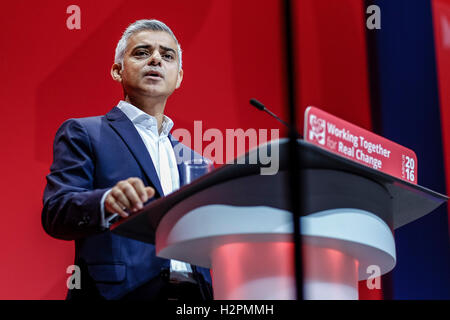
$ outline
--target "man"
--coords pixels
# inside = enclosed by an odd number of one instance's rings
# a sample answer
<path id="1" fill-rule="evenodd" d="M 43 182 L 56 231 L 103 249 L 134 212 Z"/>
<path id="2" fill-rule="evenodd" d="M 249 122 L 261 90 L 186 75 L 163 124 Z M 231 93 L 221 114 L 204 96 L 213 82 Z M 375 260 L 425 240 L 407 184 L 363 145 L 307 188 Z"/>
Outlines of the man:
<path id="1" fill-rule="evenodd" d="M 47 177 L 47 185 L 44 192 L 44 205 L 42 215 L 42 224 L 47 233 L 56 238 L 75 241 L 75 264 L 81 268 L 81 289 L 70 289 L 67 299 L 95 298 L 102 299 L 211 299 L 211 277 L 208 269 L 192 266 L 176 261 L 156 257 L 154 245 L 115 235 L 108 230 L 112 220 L 119 217 L 124 218 L 141 209 L 146 202 L 165 195 L 177 189 L 182 182 L 176 157 L 173 148 L 178 143 L 169 133 L 173 125 L 173 121 L 164 114 L 167 99 L 181 84 L 183 77 L 181 49 L 175 36 L 165 24 L 156 20 L 139 20 L 129 26 L 118 43 L 114 63 L 111 70 L 112 79 L 121 83 L 125 98 L 105 116 L 66 120 L 56 134 L 54 145 L 54 159 Z M 182 151 L 193 154 L 192 150 L 185 147 Z"/>

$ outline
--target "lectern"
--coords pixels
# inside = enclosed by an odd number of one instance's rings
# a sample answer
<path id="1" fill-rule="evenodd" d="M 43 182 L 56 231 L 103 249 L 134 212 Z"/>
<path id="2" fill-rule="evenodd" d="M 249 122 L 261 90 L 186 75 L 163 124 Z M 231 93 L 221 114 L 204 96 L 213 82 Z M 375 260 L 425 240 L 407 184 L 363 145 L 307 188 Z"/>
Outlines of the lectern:
<path id="1" fill-rule="evenodd" d="M 169 195 L 150 203 L 139 213 L 114 226 L 113 232 L 142 241 L 156 244 L 157 256 L 189 262 L 212 270 L 214 295 L 215 299 L 295 299 L 295 278 L 293 264 L 292 221 L 287 194 L 287 139 L 269 142 L 269 147 L 279 152 L 277 173 L 270 175 L 261 175 L 262 164 L 252 162 L 259 154 L 259 148 L 252 150 L 231 164 L 227 164 Z M 358 281 L 366 279 L 376 270 L 384 274 L 395 268 L 396 260 L 394 230 L 429 213 L 447 201 L 447 197 L 423 187 L 415 185 L 336 155 L 300 139 L 297 148 L 302 165 L 301 173 L 304 207 L 301 219 L 301 230 L 303 242 L 304 299 L 358 299 Z"/>

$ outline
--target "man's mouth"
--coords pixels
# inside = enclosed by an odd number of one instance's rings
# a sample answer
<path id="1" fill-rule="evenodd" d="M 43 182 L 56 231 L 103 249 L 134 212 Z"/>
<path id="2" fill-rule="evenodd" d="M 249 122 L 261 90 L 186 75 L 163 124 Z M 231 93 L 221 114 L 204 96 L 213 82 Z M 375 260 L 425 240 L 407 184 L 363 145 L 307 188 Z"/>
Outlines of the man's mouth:
<path id="1" fill-rule="evenodd" d="M 163 78 L 162 73 L 158 72 L 160 71 L 153 70 L 151 71 L 150 71 L 144 74 L 144 77 L 152 79 L 158 80 Z"/>

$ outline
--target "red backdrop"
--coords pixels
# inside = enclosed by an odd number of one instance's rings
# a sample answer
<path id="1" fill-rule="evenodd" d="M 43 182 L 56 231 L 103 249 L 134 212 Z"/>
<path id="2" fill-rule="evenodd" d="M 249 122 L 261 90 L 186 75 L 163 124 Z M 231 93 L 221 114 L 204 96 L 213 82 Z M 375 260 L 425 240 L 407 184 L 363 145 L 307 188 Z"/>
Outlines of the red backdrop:
<path id="1" fill-rule="evenodd" d="M 0 15 L 2 47 L 0 64 L 3 76 L 1 89 L 2 107 L 1 163 L 3 182 L 1 186 L 3 217 L 0 229 L 1 262 L 0 267 L 0 299 L 59 299 L 65 297 L 66 267 L 72 263 L 74 243 L 52 239 L 42 231 L 40 216 L 45 178 L 51 163 L 52 142 L 57 127 L 67 118 L 105 114 L 121 99 L 121 88 L 109 76 L 116 44 L 126 26 L 137 19 L 156 18 L 166 22 L 177 35 L 184 53 L 184 82 L 169 101 L 166 112 L 175 121 L 175 128 L 193 129 L 193 120 L 203 120 L 203 129 L 217 128 L 223 131 L 227 128 L 281 128 L 275 120 L 249 106 L 248 101 L 252 96 L 259 99 L 285 119 L 284 40 L 282 36 L 281 1 L 233 0 L 211 0 L 156 2 L 133 0 L 76 1 L 81 10 L 81 30 L 69 30 L 66 26 L 66 9 L 73 1 L 19 1 L 4 3 Z M 314 105 L 365 128 L 371 129 L 369 105 L 364 29 L 365 19 L 361 1 L 350 0 L 334 1 L 295 0 L 298 23 L 297 71 L 300 76 L 299 125 L 303 120 L 302 113 L 306 106 Z M 362 298 L 376 297 L 379 292 L 366 292 L 361 285 Z"/>
<path id="2" fill-rule="evenodd" d="M 444 163 L 446 171 L 446 181 L 447 189 L 450 184 L 450 122 L 450 80 L 450 0 L 432 0 L 433 13 L 434 33 L 435 37 L 436 57 L 438 80 L 439 95 L 441 116 L 442 141 L 444 156 Z M 450 209 L 449 211 L 449 229 L 450 227 Z"/>

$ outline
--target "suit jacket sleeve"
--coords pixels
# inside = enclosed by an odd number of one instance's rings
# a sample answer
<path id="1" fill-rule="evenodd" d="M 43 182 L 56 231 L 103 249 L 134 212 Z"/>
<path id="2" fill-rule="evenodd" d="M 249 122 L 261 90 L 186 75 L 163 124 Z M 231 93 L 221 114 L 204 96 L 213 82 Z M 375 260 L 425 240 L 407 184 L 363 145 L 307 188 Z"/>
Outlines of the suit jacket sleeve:
<path id="1" fill-rule="evenodd" d="M 53 237 L 66 240 L 73 240 L 85 237 L 102 231 L 100 203 L 103 195 L 108 189 L 94 189 L 95 159 L 88 133 L 79 120 L 71 119 L 65 122 L 58 130 L 55 137 L 53 149 L 53 162 L 50 168 L 50 172 L 47 176 L 47 184 L 44 191 L 42 217 L 42 224 L 46 232 Z"/>

